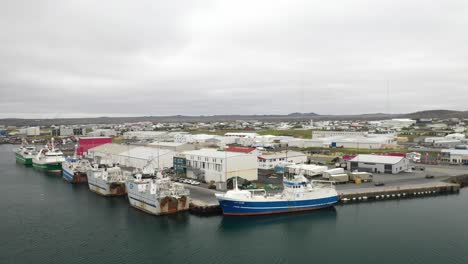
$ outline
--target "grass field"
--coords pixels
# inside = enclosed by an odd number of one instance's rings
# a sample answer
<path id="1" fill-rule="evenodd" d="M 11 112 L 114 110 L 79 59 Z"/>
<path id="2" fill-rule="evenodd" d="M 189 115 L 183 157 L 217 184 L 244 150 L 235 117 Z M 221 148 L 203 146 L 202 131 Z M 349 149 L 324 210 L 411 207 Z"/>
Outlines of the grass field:
<path id="1" fill-rule="evenodd" d="M 328 155 L 333 155 L 340 156 L 344 155 L 363 154 L 374 154 L 393 153 L 397 152 L 398 153 L 406 153 L 408 149 L 404 148 L 388 149 L 368 149 L 346 148 L 301 148 L 303 149 L 298 149 L 299 151 L 306 152 L 310 152 L 314 153 L 315 152 L 325 153 Z"/>
<path id="2" fill-rule="evenodd" d="M 119 136 L 120 137 L 115 137 L 112 139 L 112 143 L 119 144 L 121 144 L 125 142 L 125 139 L 124 141 L 123 137 Z"/>

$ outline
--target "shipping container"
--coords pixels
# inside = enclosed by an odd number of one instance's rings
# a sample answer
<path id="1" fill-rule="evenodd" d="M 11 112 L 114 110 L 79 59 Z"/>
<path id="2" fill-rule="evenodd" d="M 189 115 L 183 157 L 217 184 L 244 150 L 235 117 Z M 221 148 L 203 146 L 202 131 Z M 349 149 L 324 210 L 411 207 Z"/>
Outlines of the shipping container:
<path id="1" fill-rule="evenodd" d="M 349 182 L 349 178 L 348 174 L 337 174 L 333 175 L 330 175 L 330 181 L 334 181 L 337 184 L 341 183 L 345 183 Z"/>
<path id="2" fill-rule="evenodd" d="M 354 180 L 359 179 L 363 182 L 371 182 L 373 178 L 372 174 L 367 172 L 351 172 L 349 175 L 349 180 L 352 181 L 356 181 Z"/>

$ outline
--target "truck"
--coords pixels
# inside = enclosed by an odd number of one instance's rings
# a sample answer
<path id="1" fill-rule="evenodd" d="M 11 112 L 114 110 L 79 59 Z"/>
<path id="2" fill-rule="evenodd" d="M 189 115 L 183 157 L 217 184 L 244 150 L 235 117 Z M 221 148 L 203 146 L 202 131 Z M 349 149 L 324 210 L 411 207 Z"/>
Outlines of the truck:
<path id="1" fill-rule="evenodd" d="M 329 179 L 330 181 L 334 181 L 336 185 L 337 184 L 345 183 L 349 182 L 349 178 L 348 174 L 343 173 L 345 174 L 338 174 L 330 175 Z"/>
<path id="2" fill-rule="evenodd" d="M 329 179 L 331 175 L 339 174 L 343 174 L 345 173 L 343 168 L 333 168 L 335 169 L 330 169 L 323 172 L 323 178 L 328 179 Z"/>
<path id="3" fill-rule="evenodd" d="M 357 178 L 361 179 L 362 182 L 372 182 L 373 178 L 373 175 L 371 173 L 367 172 L 351 172 L 349 175 L 349 180 L 351 181 L 355 181 L 356 177 Z"/>

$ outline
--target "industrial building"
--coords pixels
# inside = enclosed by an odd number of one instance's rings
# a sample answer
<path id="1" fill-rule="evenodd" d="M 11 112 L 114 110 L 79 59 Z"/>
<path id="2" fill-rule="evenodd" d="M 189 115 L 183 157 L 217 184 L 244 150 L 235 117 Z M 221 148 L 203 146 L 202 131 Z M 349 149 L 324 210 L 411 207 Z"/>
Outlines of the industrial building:
<path id="1" fill-rule="evenodd" d="M 19 129 L 19 134 L 21 134 L 29 136 L 39 136 L 40 134 L 40 127 L 26 127 L 28 128 L 23 128 Z"/>
<path id="2" fill-rule="evenodd" d="M 326 138 L 337 137 L 364 137 L 369 133 L 365 132 L 345 131 L 312 131 L 312 139 Z"/>
<path id="3" fill-rule="evenodd" d="M 123 137 L 128 140 L 132 139 L 139 140 L 146 140 L 165 141 L 169 141 L 169 139 L 168 132 L 164 131 L 129 131 L 131 132 L 127 132 L 123 133 Z"/>
<path id="4" fill-rule="evenodd" d="M 117 132 L 113 129 L 97 129 L 91 132 L 87 133 L 87 136 L 92 137 L 112 137 L 117 135 Z"/>
<path id="5" fill-rule="evenodd" d="M 264 153 L 258 157 L 258 169 L 273 169 L 277 166 L 286 164 L 287 163 L 298 164 L 307 162 L 307 155 L 301 152 L 293 151 L 282 151 L 284 152 Z"/>
<path id="6" fill-rule="evenodd" d="M 166 149 L 171 150 L 175 152 L 180 152 L 184 151 L 195 150 L 195 145 L 191 144 L 184 143 L 168 142 L 154 142 L 146 145 L 146 146 L 155 148 Z"/>
<path id="7" fill-rule="evenodd" d="M 82 128 L 75 128 L 63 126 L 58 127 L 60 128 L 55 128 L 51 130 L 51 135 L 54 136 L 64 136 L 62 137 L 70 136 L 74 136 L 72 135 L 79 136 L 84 135 L 84 129 Z"/>
<path id="8" fill-rule="evenodd" d="M 227 146 L 229 147 L 225 148 L 225 151 L 231 152 L 235 152 L 249 154 L 257 156 L 260 156 L 261 154 L 261 153 L 258 149 L 251 147 L 245 147 Z"/>
<path id="9" fill-rule="evenodd" d="M 394 134 L 366 134 L 364 137 L 359 134 L 353 134 L 347 136 L 343 135 L 337 135 L 330 137 L 321 137 L 313 139 L 294 139 L 289 141 L 288 143 L 290 147 L 307 148 L 315 147 L 324 148 L 347 148 L 370 149 L 381 149 L 393 146 L 396 144 Z"/>
<path id="10" fill-rule="evenodd" d="M 108 137 L 80 137 L 78 143 L 78 147 L 76 151 L 78 156 L 81 156 L 85 154 L 89 149 L 102 145 L 110 143 L 112 143 L 112 138 Z"/>
<path id="11" fill-rule="evenodd" d="M 384 173 L 395 174 L 404 171 L 408 170 L 409 166 L 409 160 L 404 157 L 396 156 L 374 155 L 367 155 L 361 154 L 348 161 L 348 169 L 351 171 L 359 171 L 375 173 Z"/>
<path id="12" fill-rule="evenodd" d="M 87 157 L 101 161 L 103 160 L 129 167 L 140 169 L 147 167 L 154 169 L 153 170 L 173 167 L 173 158 L 176 152 L 165 149 L 160 149 L 149 147 L 114 144 L 111 143 L 92 148 L 87 151 Z"/>
<path id="13" fill-rule="evenodd" d="M 441 149 L 442 157 L 442 161 L 451 163 L 452 164 L 459 164 L 468 165 L 468 150 L 466 149 L 443 149 L 442 151 Z"/>
<path id="14" fill-rule="evenodd" d="M 383 120 L 381 124 L 382 127 L 384 127 L 399 130 L 410 126 L 414 124 L 416 124 L 416 120 L 415 120 L 403 118 L 401 119 L 397 119 Z"/>
<path id="15" fill-rule="evenodd" d="M 254 138 L 258 136 L 258 134 L 256 133 L 251 133 L 235 132 L 229 132 L 224 134 L 226 135 L 224 136 L 229 137 L 233 137 L 246 138 L 244 137 L 250 138 Z"/>
<path id="16" fill-rule="evenodd" d="M 186 176 L 187 172 L 187 166 L 186 158 L 185 154 L 181 153 L 178 153 L 174 155 L 173 162 L 173 166 L 175 174 L 179 176 Z"/>
<path id="17" fill-rule="evenodd" d="M 237 176 L 250 181 L 258 180 L 257 160 L 257 156 L 243 153 L 223 151 L 212 149 L 202 149 L 200 150 L 188 151 L 184 152 L 186 159 L 187 173 L 187 177 L 202 180 L 209 182 L 211 181 L 225 183 L 229 178 Z"/>

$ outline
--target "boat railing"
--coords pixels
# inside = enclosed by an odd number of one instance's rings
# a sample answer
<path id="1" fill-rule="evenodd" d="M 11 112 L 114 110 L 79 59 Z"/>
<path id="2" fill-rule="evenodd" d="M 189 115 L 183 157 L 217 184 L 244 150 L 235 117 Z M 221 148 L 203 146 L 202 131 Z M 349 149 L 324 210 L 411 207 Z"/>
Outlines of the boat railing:
<path id="1" fill-rule="evenodd" d="M 252 194 L 261 193 L 266 193 L 266 190 L 264 189 L 245 189 L 248 191 L 252 193 Z"/>

